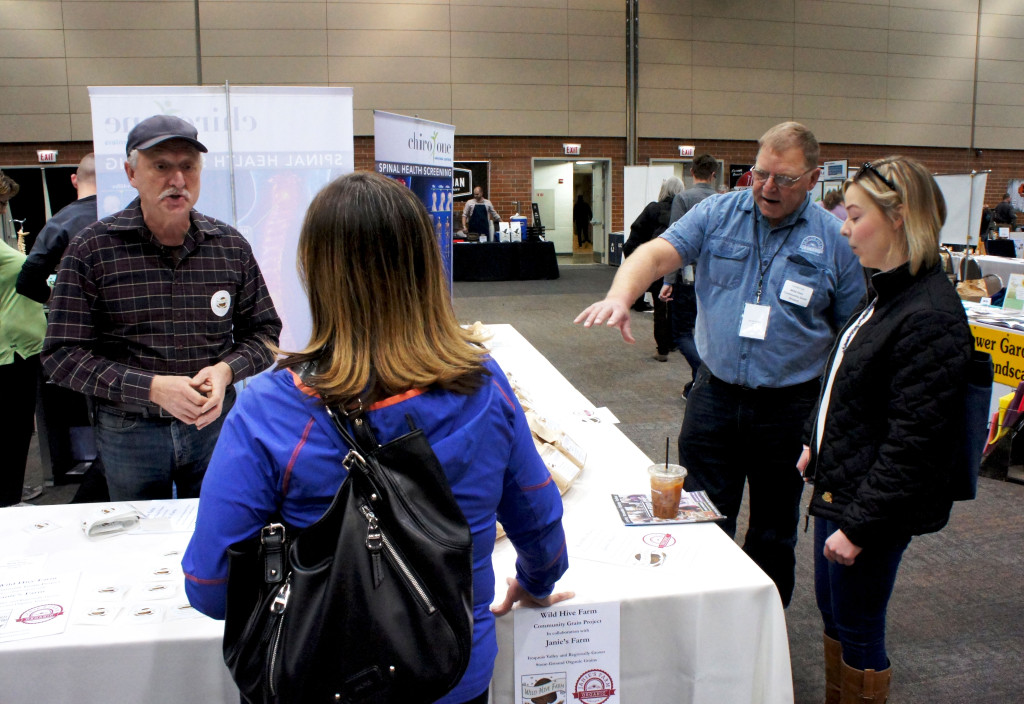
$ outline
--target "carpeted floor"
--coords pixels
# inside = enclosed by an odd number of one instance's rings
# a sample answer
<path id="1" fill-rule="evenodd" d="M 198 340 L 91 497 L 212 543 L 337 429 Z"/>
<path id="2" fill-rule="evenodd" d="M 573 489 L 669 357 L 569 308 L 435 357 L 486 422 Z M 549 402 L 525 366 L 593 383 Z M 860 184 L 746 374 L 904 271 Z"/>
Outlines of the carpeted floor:
<path id="1" fill-rule="evenodd" d="M 890 704 L 1005 704 L 1024 701 L 1024 593 L 1024 559 L 1020 558 L 1024 535 L 1024 486 L 982 478 L 977 501 L 956 504 L 949 525 L 939 533 L 914 539 L 905 555 L 889 611 L 888 645 L 894 665 Z M 568 266 L 562 263 L 560 280 L 548 281 L 480 283 L 455 283 L 455 306 L 460 322 L 511 323 L 596 406 L 608 406 L 621 421 L 621 430 L 651 458 L 662 458 L 668 436 L 673 455 L 685 403 L 679 395 L 689 376 L 689 367 L 677 352 L 665 363 L 655 362 L 651 314 L 631 313 L 636 345 L 626 345 L 615 330 L 583 330 L 571 321 L 588 304 L 604 296 L 616 269 L 604 265 Z M 811 533 L 799 534 L 797 588 L 787 613 L 796 704 L 814 704 L 823 701 L 823 666 L 821 660 L 821 623 L 814 601 Z M 745 510 L 740 517 L 740 537 L 745 527 Z"/>

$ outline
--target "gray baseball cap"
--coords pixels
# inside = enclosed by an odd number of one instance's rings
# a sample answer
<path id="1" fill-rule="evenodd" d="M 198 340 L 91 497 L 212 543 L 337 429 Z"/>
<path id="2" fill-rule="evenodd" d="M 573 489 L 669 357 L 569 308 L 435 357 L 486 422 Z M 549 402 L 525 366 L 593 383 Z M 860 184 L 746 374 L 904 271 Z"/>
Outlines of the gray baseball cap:
<path id="1" fill-rule="evenodd" d="M 162 142 L 173 139 L 179 139 L 189 142 L 201 152 L 208 152 L 207 148 L 197 139 L 197 129 L 192 125 L 178 117 L 167 115 L 155 115 L 140 122 L 129 132 L 126 145 L 126 155 L 130 154 L 132 150 L 137 149 L 141 151 L 148 149 Z"/>

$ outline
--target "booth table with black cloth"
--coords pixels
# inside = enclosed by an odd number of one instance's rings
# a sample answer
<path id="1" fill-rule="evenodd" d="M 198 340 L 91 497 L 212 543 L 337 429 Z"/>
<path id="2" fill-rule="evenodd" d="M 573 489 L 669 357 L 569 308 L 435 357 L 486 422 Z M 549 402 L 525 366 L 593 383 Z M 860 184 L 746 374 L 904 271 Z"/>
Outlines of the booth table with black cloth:
<path id="1" fill-rule="evenodd" d="M 615 684 L 619 704 L 793 704 L 793 691 L 786 623 L 779 595 L 772 582 L 716 524 L 670 526 L 676 547 L 657 569 L 605 560 L 605 551 L 586 553 L 596 535 L 641 544 L 648 530 L 623 526 L 609 494 L 648 492 L 647 457 L 610 422 L 593 423 L 592 405 L 534 348 L 509 325 L 490 325 L 492 355 L 537 404 L 588 452 L 583 472 L 563 498 L 570 567 L 556 589 L 575 591 L 574 605 L 618 602 L 621 616 L 619 677 Z M 221 656 L 223 623 L 202 616 L 186 617 L 179 563 L 190 530 L 164 533 L 135 531 L 98 541 L 85 538 L 79 521 L 99 504 L 8 508 L 0 511 L 0 538 L 4 546 L 0 583 L 72 572 L 78 588 L 69 604 L 60 605 L 70 617 L 62 634 L 0 643 L 0 701 L 4 704 L 108 704 L 116 702 L 235 704 L 240 700 Z M 497 620 L 499 651 L 490 692 L 493 704 L 521 703 L 513 677 L 513 614 Z M 123 599 L 103 603 L 123 608 L 107 626 L 82 623 L 102 587 L 122 589 Z M 497 595 L 505 595 L 505 577 L 515 574 L 515 553 L 507 539 L 498 541 L 493 554 Z M 177 587 L 160 600 L 146 597 L 147 586 L 160 578 Z M 13 612 L 0 593 L 0 618 L 19 618 L 26 608 Z M 170 503 L 194 510 L 195 498 Z M 139 502 L 143 511 L 161 502 Z"/>
<path id="2" fill-rule="evenodd" d="M 493 281 L 555 279 L 559 278 L 559 271 L 553 242 L 495 242 L 491 243 L 454 243 L 453 248 L 453 280 L 458 281 Z"/>

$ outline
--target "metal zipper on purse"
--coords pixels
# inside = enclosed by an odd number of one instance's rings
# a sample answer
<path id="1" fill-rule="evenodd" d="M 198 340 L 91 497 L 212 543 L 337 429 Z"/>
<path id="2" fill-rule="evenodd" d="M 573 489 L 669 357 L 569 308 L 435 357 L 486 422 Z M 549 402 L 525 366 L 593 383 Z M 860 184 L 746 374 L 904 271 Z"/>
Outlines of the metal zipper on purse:
<path id="1" fill-rule="evenodd" d="M 275 614 L 278 620 L 277 628 L 271 644 L 270 652 L 271 656 L 270 660 L 268 682 L 270 692 L 272 696 L 276 696 L 276 667 L 283 624 L 284 613 L 290 596 L 290 575 L 278 592 L 270 607 L 270 611 Z"/>
<path id="2" fill-rule="evenodd" d="M 378 521 L 371 508 L 366 504 L 359 508 L 368 522 L 367 547 L 374 559 L 378 559 L 382 546 L 404 577 L 406 582 L 418 596 L 428 613 L 433 613 L 436 609 L 425 590 L 389 540 L 386 534 L 380 529 Z"/>

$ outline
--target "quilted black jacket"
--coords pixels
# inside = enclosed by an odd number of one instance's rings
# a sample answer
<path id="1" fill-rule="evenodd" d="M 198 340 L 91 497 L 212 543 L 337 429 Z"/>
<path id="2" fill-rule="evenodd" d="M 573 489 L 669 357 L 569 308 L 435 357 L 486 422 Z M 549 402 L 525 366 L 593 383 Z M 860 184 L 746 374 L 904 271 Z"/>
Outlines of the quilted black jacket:
<path id="1" fill-rule="evenodd" d="M 958 441 L 962 441 L 967 371 L 973 342 L 962 304 L 939 265 L 912 277 L 906 264 L 891 271 L 872 275 L 868 293 L 847 325 L 852 323 L 875 295 L 874 315 L 861 327 L 846 351 L 833 385 L 820 451 L 808 469 L 815 479 L 809 514 L 837 521 L 851 542 L 863 548 L 941 529 L 948 520 L 952 502 L 949 486 Z"/>

